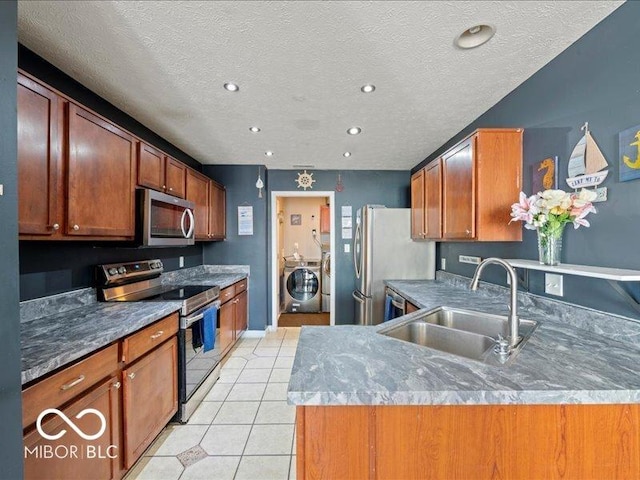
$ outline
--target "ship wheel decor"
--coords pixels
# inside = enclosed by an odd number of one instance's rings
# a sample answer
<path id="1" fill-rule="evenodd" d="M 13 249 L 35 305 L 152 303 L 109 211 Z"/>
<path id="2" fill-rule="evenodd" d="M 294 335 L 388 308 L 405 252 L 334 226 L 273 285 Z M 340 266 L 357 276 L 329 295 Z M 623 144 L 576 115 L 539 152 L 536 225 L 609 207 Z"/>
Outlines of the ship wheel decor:
<path id="1" fill-rule="evenodd" d="M 303 173 L 298 173 L 298 177 L 296 181 L 298 185 L 298 188 L 302 188 L 306 191 L 307 187 L 308 188 L 312 189 L 314 187 L 311 185 L 317 181 L 312 178 L 313 174 L 314 173 L 308 173 L 305 169 Z"/>

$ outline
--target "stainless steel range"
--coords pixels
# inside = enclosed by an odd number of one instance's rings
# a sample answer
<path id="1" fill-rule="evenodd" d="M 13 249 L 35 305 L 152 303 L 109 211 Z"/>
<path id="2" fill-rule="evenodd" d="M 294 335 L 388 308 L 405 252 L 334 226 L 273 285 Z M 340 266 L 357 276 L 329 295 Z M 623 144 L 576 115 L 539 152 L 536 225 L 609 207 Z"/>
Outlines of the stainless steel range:
<path id="1" fill-rule="evenodd" d="M 98 300 L 107 302 L 158 301 L 173 301 L 180 302 L 180 326 L 178 334 L 178 381 L 179 405 L 176 420 L 185 423 L 219 377 L 221 353 L 218 347 L 218 333 L 216 328 L 216 340 L 214 349 L 205 352 L 202 343 L 203 313 L 211 308 L 218 309 L 220 305 L 218 298 L 220 290 L 219 286 L 197 285 L 163 285 L 161 277 L 163 270 L 163 263 L 158 259 L 133 262 L 103 265 L 97 266 L 98 290 Z"/>

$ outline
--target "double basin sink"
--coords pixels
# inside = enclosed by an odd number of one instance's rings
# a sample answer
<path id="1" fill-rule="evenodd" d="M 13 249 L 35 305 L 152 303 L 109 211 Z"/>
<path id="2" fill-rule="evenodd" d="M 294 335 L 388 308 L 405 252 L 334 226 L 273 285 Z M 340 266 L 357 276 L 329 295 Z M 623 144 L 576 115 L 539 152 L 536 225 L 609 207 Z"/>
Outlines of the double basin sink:
<path id="1" fill-rule="evenodd" d="M 507 317 L 466 310 L 443 307 L 438 307 L 403 323 L 383 328 L 378 333 L 390 337 L 490 364 L 500 366 L 509 364 L 517 355 L 538 325 L 535 321 L 519 319 L 519 343 L 507 353 L 500 353 L 497 344 L 500 337 L 507 338 L 509 334 L 509 323 Z"/>

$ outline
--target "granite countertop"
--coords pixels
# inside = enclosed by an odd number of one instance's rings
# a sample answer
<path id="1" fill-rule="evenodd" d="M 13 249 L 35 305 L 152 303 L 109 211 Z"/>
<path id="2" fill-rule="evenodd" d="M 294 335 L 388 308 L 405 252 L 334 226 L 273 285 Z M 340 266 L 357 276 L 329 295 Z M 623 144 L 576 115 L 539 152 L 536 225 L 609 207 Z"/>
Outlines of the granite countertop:
<path id="1" fill-rule="evenodd" d="M 640 361 L 640 347 L 573 325 L 526 302 L 519 310 L 519 317 L 539 321 L 539 326 L 522 350 L 510 365 L 497 367 L 380 335 L 377 331 L 392 324 L 399 324 L 421 315 L 424 309 L 378 326 L 302 327 L 288 391 L 289 403 L 299 405 L 412 405 L 599 403 L 640 403 L 640 375 L 636 372 Z M 482 293 L 482 287 L 476 292 L 436 280 L 418 281 L 390 281 L 386 283 L 418 307 L 430 309 L 440 306 L 456 307 L 503 315 L 507 314 L 508 296 Z M 639 324 L 632 325 L 640 335 Z"/>
<path id="2" fill-rule="evenodd" d="M 30 382 L 56 369 L 95 351 L 148 325 L 174 312 L 178 311 L 181 305 L 181 301 L 125 302 L 97 302 L 95 291 L 91 289 L 84 289 L 77 293 L 73 292 L 25 302 L 20 306 L 25 312 L 21 327 L 22 385 Z M 245 272 L 205 272 L 193 269 L 189 272 L 183 272 L 179 275 L 166 274 L 167 280 L 163 279 L 163 283 L 181 285 L 193 284 L 210 285 L 218 285 L 222 289 L 248 276 Z"/>

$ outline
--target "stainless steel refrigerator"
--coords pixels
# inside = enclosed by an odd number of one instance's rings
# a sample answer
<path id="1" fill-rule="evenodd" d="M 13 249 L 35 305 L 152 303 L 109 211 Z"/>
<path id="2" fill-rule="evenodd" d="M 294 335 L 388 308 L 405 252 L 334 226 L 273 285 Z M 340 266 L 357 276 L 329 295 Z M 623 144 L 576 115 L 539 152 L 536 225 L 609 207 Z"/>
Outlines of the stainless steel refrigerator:
<path id="1" fill-rule="evenodd" d="M 352 293 L 355 300 L 355 316 L 356 324 L 365 325 L 375 325 L 381 323 L 384 317 L 385 288 L 383 280 L 426 279 L 433 279 L 435 275 L 435 242 L 413 241 L 411 237 L 410 208 L 386 208 L 382 206 L 366 205 L 357 211 L 352 250 L 356 277 L 356 290 Z"/>

